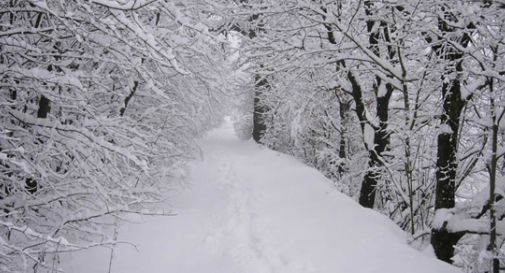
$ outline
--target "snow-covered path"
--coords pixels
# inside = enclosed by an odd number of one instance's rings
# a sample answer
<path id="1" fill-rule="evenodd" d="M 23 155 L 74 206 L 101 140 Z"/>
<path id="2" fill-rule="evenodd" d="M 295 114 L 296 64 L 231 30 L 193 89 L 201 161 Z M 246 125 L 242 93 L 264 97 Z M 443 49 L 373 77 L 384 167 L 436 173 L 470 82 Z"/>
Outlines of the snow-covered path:
<path id="1" fill-rule="evenodd" d="M 125 245 L 116 245 L 112 267 L 113 273 L 200 273 L 287 273 L 382 272 L 386 273 L 425 272 L 460 272 L 454 268 L 422 254 L 406 245 L 403 232 L 386 218 L 370 210 L 363 209 L 352 200 L 333 189 L 322 175 L 289 156 L 270 151 L 250 141 L 243 141 L 236 138 L 229 122 L 213 131 L 201 141 L 204 159 L 191 164 L 191 172 L 186 187 L 171 198 L 171 202 L 178 215 L 174 217 L 145 217 L 143 224 L 128 224 L 121 227 L 118 239 L 132 241 L 138 249 Z M 64 268 L 70 272 L 108 272 L 110 249 L 95 249 L 77 255 L 69 262 L 64 264 Z"/>

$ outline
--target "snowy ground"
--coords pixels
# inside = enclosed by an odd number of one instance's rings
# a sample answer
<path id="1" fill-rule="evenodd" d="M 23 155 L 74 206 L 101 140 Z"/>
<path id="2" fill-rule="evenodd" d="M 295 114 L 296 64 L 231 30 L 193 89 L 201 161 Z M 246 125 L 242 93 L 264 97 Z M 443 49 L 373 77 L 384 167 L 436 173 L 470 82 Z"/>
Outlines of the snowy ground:
<path id="1" fill-rule="evenodd" d="M 122 226 L 119 232 L 119 239 L 131 241 L 137 248 L 126 245 L 115 246 L 112 273 L 200 273 L 299 273 L 354 272 L 415 273 L 460 272 L 455 268 L 420 253 L 405 244 L 405 234 L 385 217 L 363 208 L 331 187 L 326 179 L 315 170 L 305 166 L 291 157 L 268 150 L 250 141 L 237 140 L 229 122 L 201 140 L 204 159 L 193 164 L 187 186 L 171 198 L 171 203 L 178 215 L 173 217 L 145 217 L 142 224 L 129 224 Z M 93 249 L 83 253 L 73 254 L 73 258 L 62 266 L 69 272 L 108 272 L 110 249 Z"/>

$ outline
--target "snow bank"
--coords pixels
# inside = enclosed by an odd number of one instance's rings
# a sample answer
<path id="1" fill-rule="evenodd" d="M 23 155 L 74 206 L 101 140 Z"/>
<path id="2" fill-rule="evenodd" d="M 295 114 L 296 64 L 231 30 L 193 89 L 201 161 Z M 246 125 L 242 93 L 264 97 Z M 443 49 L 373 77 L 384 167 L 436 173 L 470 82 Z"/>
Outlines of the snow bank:
<path id="1" fill-rule="evenodd" d="M 186 188 L 176 193 L 169 199 L 179 216 L 165 218 L 145 217 L 142 223 L 123 226 L 119 232 L 119 239 L 134 242 L 139 250 L 127 245 L 115 246 L 111 272 L 121 273 L 136 272 L 153 273 L 157 272 L 196 273 L 201 272 L 214 273 L 310 273 L 341 272 L 366 273 L 379 272 L 390 273 L 461 272 L 457 269 L 423 254 L 406 245 L 406 235 L 387 218 L 371 210 L 362 208 L 354 201 L 333 189 L 327 179 L 315 170 L 304 165 L 292 157 L 271 151 L 250 141 L 239 140 L 234 136 L 232 123 L 228 122 L 201 141 L 204 159 L 193 164 Z M 75 254 L 73 259 L 62 266 L 69 272 L 108 272 L 110 249 L 97 249 Z"/>

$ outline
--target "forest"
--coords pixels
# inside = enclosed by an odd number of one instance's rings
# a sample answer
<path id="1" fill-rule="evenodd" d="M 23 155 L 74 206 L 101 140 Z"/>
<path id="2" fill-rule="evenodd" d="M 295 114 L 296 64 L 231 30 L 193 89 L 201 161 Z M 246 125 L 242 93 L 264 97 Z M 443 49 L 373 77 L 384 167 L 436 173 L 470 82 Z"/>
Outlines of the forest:
<path id="1" fill-rule="evenodd" d="M 69 0 L 1 0 L 0 5 L 0 272 L 51 272 L 59 254 L 117 244 L 116 228 L 127 214 L 171 216 L 172 212 L 156 208 L 185 177 L 188 163 L 200 156 L 197 140 L 219 124 L 225 115 L 233 115 L 237 134 L 243 139 L 251 139 L 270 149 L 293 156 L 327 176 L 336 189 L 356 200 L 361 206 L 381 212 L 409 234 L 408 243 L 418 249 L 432 248 L 437 258 L 468 272 L 504 272 L 505 264 L 505 0 Z"/>

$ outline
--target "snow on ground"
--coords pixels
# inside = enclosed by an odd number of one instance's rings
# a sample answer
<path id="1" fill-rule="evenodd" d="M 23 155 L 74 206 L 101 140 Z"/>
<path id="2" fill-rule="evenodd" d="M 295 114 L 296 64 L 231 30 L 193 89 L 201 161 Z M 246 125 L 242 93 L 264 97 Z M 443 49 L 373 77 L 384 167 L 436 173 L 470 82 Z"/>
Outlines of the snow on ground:
<path id="1" fill-rule="evenodd" d="M 405 243 L 406 235 L 387 218 L 371 210 L 364 209 L 351 199 L 337 192 L 321 174 L 291 157 L 269 150 L 250 141 L 242 141 L 235 137 L 231 123 L 227 122 L 220 128 L 213 131 L 201 141 L 204 160 L 194 162 L 185 188 L 172 196 L 170 202 L 178 215 L 173 217 L 144 217 L 142 224 L 125 224 L 119 231 L 119 240 L 126 240 L 135 244 L 137 248 L 124 244 L 115 246 L 111 272 L 120 273 L 300 273 L 352 272 L 357 273 L 417 273 L 460 272 L 455 268 L 418 252 Z M 98 248 L 73 255 L 71 259 L 63 264 L 63 268 L 69 272 L 108 272 L 110 249 Z"/>

